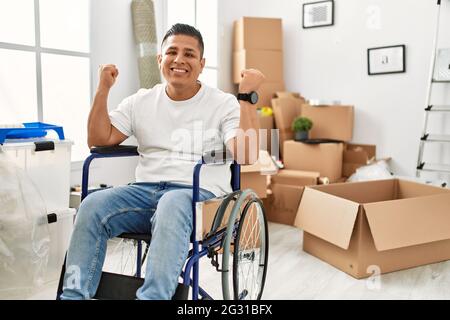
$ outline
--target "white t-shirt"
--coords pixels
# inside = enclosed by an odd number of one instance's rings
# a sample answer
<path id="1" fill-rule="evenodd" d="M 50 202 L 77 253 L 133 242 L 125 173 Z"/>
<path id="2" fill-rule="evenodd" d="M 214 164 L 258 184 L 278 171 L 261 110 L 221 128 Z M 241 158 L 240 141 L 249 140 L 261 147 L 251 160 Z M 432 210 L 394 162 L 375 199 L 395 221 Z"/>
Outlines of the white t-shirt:
<path id="1" fill-rule="evenodd" d="M 190 99 L 182 101 L 175 101 L 169 98 L 165 90 L 166 84 L 159 84 L 150 89 L 141 89 L 135 94 L 123 100 L 117 108 L 110 112 L 110 118 L 113 126 L 127 136 L 134 135 L 138 142 L 139 161 L 136 170 L 136 182 L 154 182 L 167 181 L 176 183 L 192 185 L 194 165 L 201 159 L 203 152 L 214 150 L 224 150 L 224 145 L 230 139 L 236 136 L 236 129 L 239 128 L 240 106 L 235 96 L 207 86 L 201 82 L 201 87 L 195 96 Z M 200 179 L 200 187 L 212 192 L 217 196 L 231 192 L 231 174 L 229 165 L 204 165 L 201 170 Z"/>

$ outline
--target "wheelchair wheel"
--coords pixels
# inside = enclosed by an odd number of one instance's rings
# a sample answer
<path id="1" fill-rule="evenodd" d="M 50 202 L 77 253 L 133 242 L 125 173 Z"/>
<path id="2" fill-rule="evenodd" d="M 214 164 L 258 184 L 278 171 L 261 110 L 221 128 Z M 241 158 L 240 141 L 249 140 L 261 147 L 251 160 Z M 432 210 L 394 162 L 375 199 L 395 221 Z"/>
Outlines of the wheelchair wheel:
<path id="1" fill-rule="evenodd" d="M 223 298 L 226 300 L 230 299 L 243 300 L 257 300 L 261 299 L 264 287 L 267 270 L 268 250 L 268 229 L 264 209 L 261 201 L 252 190 L 245 190 L 238 198 L 231 212 L 223 248 L 222 265 L 223 269 L 222 276 L 222 284 Z"/>
<path id="2" fill-rule="evenodd" d="M 136 240 L 123 238 L 116 238 L 109 240 L 108 251 L 108 259 L 105 260 L 104 271 L 127 275 L 132 276 L 137 276 L 137 244 Z M 145 270 L 144 263 L 146 259 L 149 248 L 147 244 L 143 243 L 143 254 L 141 254 L 141 276 L 145 276 Z"/>

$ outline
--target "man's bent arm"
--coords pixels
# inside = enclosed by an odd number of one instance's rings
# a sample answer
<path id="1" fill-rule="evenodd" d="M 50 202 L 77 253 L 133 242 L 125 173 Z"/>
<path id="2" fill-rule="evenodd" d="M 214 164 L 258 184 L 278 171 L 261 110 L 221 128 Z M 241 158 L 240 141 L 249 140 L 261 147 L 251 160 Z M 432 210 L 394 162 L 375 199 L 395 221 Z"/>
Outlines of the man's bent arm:
<path id="1" fill-rule="evenodd" d="M 89 116 L 88 121 L 88 147 L 97 146 L 104 146 L 117 145 L 124 141 L 127 137 L 113 126 L 108 113 L 107 102 L 110 88 L 112 87 L 118 74 L 118 70 L 112 65 L 101 66 L 100 76 L 100 80 Z"/>
<path id="2" fill-rule="evenodd" d="M 235 160 L 240 164 L 253 164 L 258 159 L 259 153 L 259 121 L 257 115 L 256 106 L 246 101 L 240 100 L 240 122 L 237 136 L 231 139 L 227 143 L 227 147 L 233 154 Z M 257 70 L 252 69 L 248 70 L 244 70 L 242 73 L 243 78 L 239 88 L 239 93 L 248 93 L 252 91 L 256 91 L 265 78 L 263 74 Z"/>

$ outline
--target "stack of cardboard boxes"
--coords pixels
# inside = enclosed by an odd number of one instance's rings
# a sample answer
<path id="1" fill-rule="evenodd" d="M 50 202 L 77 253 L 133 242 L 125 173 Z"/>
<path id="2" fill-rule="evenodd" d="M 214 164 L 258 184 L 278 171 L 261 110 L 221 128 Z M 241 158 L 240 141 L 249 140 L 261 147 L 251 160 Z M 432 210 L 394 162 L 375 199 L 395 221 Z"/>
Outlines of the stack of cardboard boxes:
<path id="1" fill-rule="evenodd" d="M 243 17 L 234 22 L 234 42 L 233 65 L 233 80 L 235 84 L 239 84 L 241 80 L 241 71 L 244 69 L 254 68 L 259 70 L 265 75 L 266 80 L 258 92 L 260 98 L 258 105 L 265 106 L 269 106 L 274 93 L 278 91 L 284 91 L 283 56 L 282 23 L 282 19 L 268 18 Z"/>
<path id="2" fill-rule="evenodd" d="M 366 165 L 375 158 L 376 149 L 374 145 L 357 145 L 348 143 L 352 139 L 353 131 L 354 107 L 341 105 L 327 106 L 309 106 L 300 95 L 289 93 L 278 93 L 276 98 L 272 99 L 276 125 L 280 132 L 281 155 L 284 163 L 284 169 L 280 170 L 277 175 L 272 177 L 270 189 L 272 193 L 264 200 L 269 221 L 293 225 L 303 191 L 305 186 L 316 185 L 320 183 L 335 183 L 344 181 L 360 167 Z M 314 124 L 310 134 L 310 139 L 329 139 L 334 141 L 325 143 L 303 143 L 292 140 L 294 134 L 291 128 L 292 121 L 299 115 L 310 118 Z"/>
<path id="3" fill-rule="evenodd" d="M 235 84 L 239 84 L 241 80 L 241 70 L 253 68 L 260 70 L 265 76 L 266 80 L 261 86 L 258 91 L 259 99 L 257 107 L 262 107 L 271 106 L 271 101 L 276 91 L 285 91 L 283 68 L 282 20 L 274 18 L 243 17 L 234 22 L 233 71 L 233 80 Z M 267 129 L 265 143 L 261 143 L 261 148 L 270 152 L 271 148 L 271 139 L 270 130 L 274 128 L 273 116 L 270 115 L 266 116 L 260 115 L 260 129 Z"/>

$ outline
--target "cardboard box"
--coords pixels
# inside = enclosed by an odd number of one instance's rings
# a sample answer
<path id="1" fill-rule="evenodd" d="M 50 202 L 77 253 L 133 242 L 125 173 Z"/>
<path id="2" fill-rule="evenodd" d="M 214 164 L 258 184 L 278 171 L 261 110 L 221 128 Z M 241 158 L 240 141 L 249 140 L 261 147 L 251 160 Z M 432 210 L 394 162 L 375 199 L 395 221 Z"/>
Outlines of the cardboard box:
<path id="1" fill-rule="evenodd" d="M 274 98 L 296 98 L 301 99 L 305 102 L 306 102 L 302 96 L 301 97 L 300 93 L 295 92 L 281 91 L 277 91 L 274 96 Z"/>
<path id="2" fill-rule="evenodd" d="M 200 241 L 206 238 L 211 230 L 218 210 L 223 201 L 226 196 L 214 198 L 205 201 L 196 203 L 196 240 Z M 247 249 L 257 247 L 259 247 L 261 243 L 255 240 L 261 240 L 259 239 L 250 239 L 250 234 L 254 235 L 258 233 L 259 224 L 256 224 L 257 219 L 256 206 L 252 205 L 248 210 L 247 214 L 242 227 L 244 231 L 241 235 L 241 246 L 244 245 Z M 218 226 L 217 231 L 227 227 L 228 221 L 235 202 L 232 200 L 227 207 L 223 217 L 222 217 L 221 221 L 218 221 Z"/>
<path id="3" fill-rule="evenodd" d="M 304 99 L 286 95 L 285 97 L 272 99 L 272 106 L 274 114 L 276 128 L 280 129 L 279 130 L 279 148 L 283 157 L 284 141 L 288 140 L 292 140 L 294 137 L 294 133 L 291 128 L 292 123 L 295 118 L 300 115 L 302 106 L 304 103 Z M 281 93 L 277 93 L 278 96 Z"/>
<path id="4" fill-rule="evenodd" d="M 272 99 L 272 106 L 274 114 L 275 119 L 276 127 L 280 129 L 289 129 L 293 133 L 292 128 L 291 130 L 293 120 L 301 114 L 302 108 L 303 103 L 304 105 L 304 100 L 300 98 L 285 97 L 283 98 L 276 98 Z"/>
<path id="5" fill-rule="evenodd" d="M 241 70 L 252 68 L 260 70 L 265 76 L 265 80 L 268 82 L 276 82 L 280 83 L 284 81 L 283 70 L 283 55 L 282 51 L 268 50 L 242 50 L 233 52 L 233 80 L 235 84 L 240 83 L 241 79 Z"/>
<path id="6" fill-rule="evenodd" d="M 327 177 L 331 184 L 341 178 L 344 143 L 332 143 L 308 144 L 291 140 L 289 140 L 284 142 L 283 161 L 286 169 L 309 171 L 319 172 L 321 177 Z"/>
<path id="7" fill-rule="evenodd" d="M 259 198 L 265 198 L 267 195 L 267 184 L 268 186 L 267 177 L 269 175 L 276 174 L 278 170 L 275 164 L 270 157 L 267 151 L 263 150 L 259 150 L 259 157 L 258 161 L 251 165 L 241 165 L 241 190 L 250 188 L 255 191 Z"/>
<path id="8" fill-rule="evenodd" d="M 271 176 L 271 193 L 263 201 L 266 211 L 266 215 L 268 220 L 273 222 L 285 224 L 289 225 L 293 225 L 303 190 L 305 185 L 316 185 L 319 177 L 320 176 L 318 172 L 310 172 L 284 169 L 279 171 L 276 175 Z"/>
<path id="9" fill-rule="evenodd" d="M 343 106 L 339 105 L 333 106 L 311 106 L 306 104 L 302 106 L 302 111 L 301 115 L 310 119 L 313 123 L 313 127 L 309 133 L 309 137 L 312 139 L 333 139 L 343 141 L 351 141 L 353 134 L 354 110 L 354 106 Z"/>
<path id="10" fill-rule="evenodd" d="M 260 125 L 260 129 L 265 129 L 269 130 L 274 128 L 274 117 L 272 116 L 266 116 L 258 115 L 258 120 Z"/>
<path id="11" fill-rule="evenodd" d="M 346 144 L 343 155 L 343 162 L 342 177 L 350 177 L 357 169 L 361 167 L 369 164 L 376 160 L 376 146 L 374 145 L 350 144 Z"/>
<path id="12" fill-rule="evenodd" d="M 356 278 L 364 278 L 372 275 L 374 267 L 385 273 L 450 259 L 450 190 L 403 180 L 393 179 L 364 182 L 335 184 L 321 186 L 305 187 L 294 225 L 304 230 L 303 250 L 325 261 Z"/>
<path id="13" fill-rule="evenodd" d="M 275 96 L 277 91 L 284 90 L 285 86 L 283 82 L 269 82 L 265 81 L 260 87 L 257 91 L 259 97 L 257 105 L 258 107 L 271 106 L 271 101 L 274 96 Z"/>
<path id="14" fill-rule="evenodd" d="M 267 50 L 276 50 L 281 51 L 283 50 L 282 35 L 282 20 L 277 18 L 267 18 L 243 17 L 242 18 L 234 22 L 234 42 L 233 51 L 237 51 L 246 49 Z"/>
<path id="15" fill-rule="evenodd" d="M 267 177 L 259 172 L 242 172 L 241 175 L 241 189 L 251 189 L 255 191 L 259 198 L 265 198 L 267 195 Z"/>
<path id="16" fill-rule="evenodd" d="M 274 184 L 271 188 L 271 192 L 266 199 L 263 199 L 263 203 L 265 208 L 266 216 L 269 221 L 289 225 L 294 225 L 295 218 L 304 187 L 300 186 L 287 185 L 281 184 Z"/>
<path id="17" fill-rule="evenodd" d="M 263 150 L 267 150 L 271 155 L 271 146 L 272 134 L 271 130 L 274 129 L 274 117 L 272 116 L 264 116 L 258 115 L 258 118 L 260 126 L 259 139 L 260 145 L 260 149 Z"/>
<path id="18" fill-rule="evenodd" d="M 276 175 L 271 176 L 271 184 L 283 184 L 297 186 L 302 186 L 317 185 L 320 174 L 319 172 L 305 171 L 295 170 L 283 169 L 278 171 Z"/>
<path id="19" fill-rule="evenodd" d="M 210 232 L 217 211 L 225 196 L 214 198 L 205 201 L 196 203 L 196 240 L 200 241 L 200 240 L 204 239 L 206 235 Z M 226 227 L 230 213 L 231 213 L 232 205 L 229 205 L 226 211 L 222 220 L 219 224 L 219 229 Z"/>

